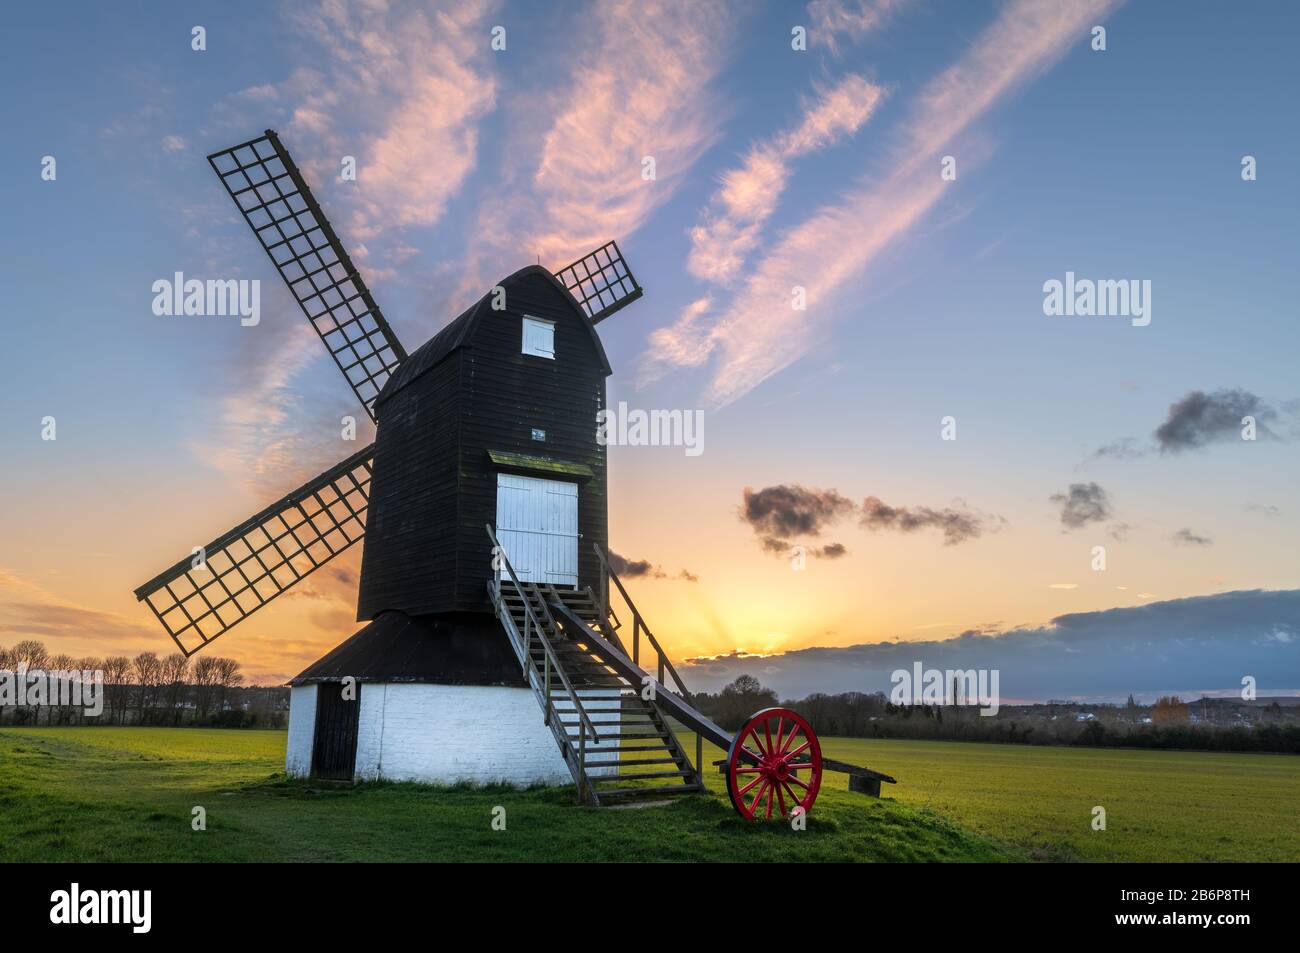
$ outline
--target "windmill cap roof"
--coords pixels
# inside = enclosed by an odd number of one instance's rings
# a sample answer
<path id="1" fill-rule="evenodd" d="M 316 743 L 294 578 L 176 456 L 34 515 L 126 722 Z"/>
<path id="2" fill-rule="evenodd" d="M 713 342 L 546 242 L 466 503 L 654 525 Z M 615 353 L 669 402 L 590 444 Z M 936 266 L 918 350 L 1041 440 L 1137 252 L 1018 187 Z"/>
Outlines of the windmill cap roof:
<path id="1" fill-rule="evenodd" d="M 397 609 L 382 613 L 289 682 L 292 686 L 305 685 L 351 677 L 360 682 L 412 682 L 471 685 L 518 685 L 522 683 L 518 662 L 498 622 L 489 614 L 478 616 L 410 616 Z"/>
<path id="2" fill-rule="evenodd" d="M 375 403 L 377 407 L 409 384 L 442 362 L 445 358 L 468 342 L 488 300 L 494 292 L 489 291 L 410 355 L 396 370 L 382 388 Z M 572 295 L 551 272 L 539 265 L 530 265 L 515 272 L 499 282 L 497 287 L 505 287 L 534 275 L 544 276 L 566 299 L 580 317 L 590 333 L 605 374 L 613 373 L 595 328 Z"/>

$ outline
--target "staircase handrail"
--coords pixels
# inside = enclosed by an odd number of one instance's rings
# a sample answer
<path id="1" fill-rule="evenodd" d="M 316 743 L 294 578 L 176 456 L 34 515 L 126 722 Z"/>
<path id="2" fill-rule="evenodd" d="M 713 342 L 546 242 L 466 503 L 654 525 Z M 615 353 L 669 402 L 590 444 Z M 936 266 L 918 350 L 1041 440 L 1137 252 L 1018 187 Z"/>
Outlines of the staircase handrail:
<path id="1" fill-rule="evenodd" d="M 600 738 L 579 696 L 573 687 L 552 646 L 544 628 L 538 619 L 504 548 L 500 543 L 490 523 L 484 525 L 494 548 L 494 556 L 499 557 L 501 566 L 505 568 L 525 610 L 527 620 L 538 637 L 548 664 L 559 676 L 562 684 L 572 700 L 580 720 L 584 737 L 589 735 L 595 743 L 600 743 Z M 550 699 L 548 678 L 545 692 L 547 715 L 558 719 L 558 715 Z M 525 659 L 531 659 L 531 638 L 523 648 Z M 548 609 L 548 620 L 555 626 Z M 498 573 L 498 588 L 501 580 Z"/>
<path id="2" fill-rule="evenodd" d="M 612 580 L 633 615 L 633 640 L 632 659 L 639 667 L 639 633 L 643 631 L 658 657 L 658 682 L 665 685 L 664 674 L 665 670 L 671 675 L 676 684 L 678 692 L 688 700 L 691 696 L 690 691 L 651 631 L 618 576 L 611 567 L 606 555 L 598 543 L 593 543 L 593 548 L 600 562 L 605 579 Z M 603 601 L 602 610 L 606 612 L 610 611 L 607 585 L 602 585 L 601 596 Z"/>

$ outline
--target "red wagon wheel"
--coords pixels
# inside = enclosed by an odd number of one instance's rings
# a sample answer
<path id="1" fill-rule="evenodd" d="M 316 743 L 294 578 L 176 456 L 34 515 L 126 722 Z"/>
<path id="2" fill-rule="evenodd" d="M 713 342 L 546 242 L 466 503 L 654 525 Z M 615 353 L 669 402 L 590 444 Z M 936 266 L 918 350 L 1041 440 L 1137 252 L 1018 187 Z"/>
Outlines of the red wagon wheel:
<path id="1" fill-rule="evenodd" d="M 815 801 L 822 779 L 822 758 L 819 743 L 809 723 L 797 713 L 783 708 L 768 708 L 755 713 L 736 734 L 728 753 L 727 781 L 730 798 L 735 809 L 749 821 L 759 817 L 788 816 L 797 805 L 807 814 Z"/>

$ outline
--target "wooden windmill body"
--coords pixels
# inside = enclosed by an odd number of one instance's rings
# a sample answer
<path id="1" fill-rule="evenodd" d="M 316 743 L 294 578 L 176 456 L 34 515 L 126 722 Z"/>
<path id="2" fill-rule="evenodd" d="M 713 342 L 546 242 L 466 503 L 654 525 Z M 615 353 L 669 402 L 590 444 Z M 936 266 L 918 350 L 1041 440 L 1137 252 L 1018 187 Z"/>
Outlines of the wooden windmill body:
<path id="1" fill-rule="evenodd" d="M 614 242 L 553 273 L 535 264 L 509 275 L 415 352 L 405 352 L 275 132 L 209 156 L 210 162 L 377 427 L 375 441 L 177 564 L 137 590 L 185 654 L 193 654 L 364 537 L 357 620 L 368 624 L 293 679 L 287 769 L 293 775 L 438 781 L 569 782 L 580 758 L 583 778 L 600 778 L 600 766 L 586 767 L 587 755 L 617 744 L 626 706 L 604 670 L 560 659 L 544 598 L 560 597 L 598 625 L 603 623 L 607 540 L 607 467 L 596 429 L 610 367 L 594 326 L 643 294 Z M 618 717 L 593 718 L 602 708 Z"/>

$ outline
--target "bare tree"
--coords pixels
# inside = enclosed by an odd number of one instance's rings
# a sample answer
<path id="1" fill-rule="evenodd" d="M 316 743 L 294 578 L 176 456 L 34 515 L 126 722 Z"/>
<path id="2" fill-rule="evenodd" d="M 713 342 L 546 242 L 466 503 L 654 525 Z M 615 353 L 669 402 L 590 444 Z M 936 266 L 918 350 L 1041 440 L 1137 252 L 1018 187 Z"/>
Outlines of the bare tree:
<path id="1" fill-rule="evenodd" d="M 185 691 L 185 683 L 189 668 L 189 659 L 182 653 L 176 652 L 168 655 L 162 661 L 161 681 L 166 687 L 166 697 L 167 705 L 171 712 L 172 724 L 179 724 L 181 717 L 181 704 Z"/>
<path id="2" fill-rule="evenodd" d="M 195 687 L 195 699 L 199 721 L 205 721 L 212 703 L 214 690 L 218 683 L 218 659 L 211 656 L 203 656 L 194 664 L 192 672 L 192 680 Z"/>
<path id="3" fill-rule="evenodd" d="M 45 669 L 49 659 L 49 654 L 44 644 L 36 640 L 24 640 L 17 643 L 11 651 L 12 660 L 15 668 L 21 664 L 25 664 L 28 669 Z"/>
<path id="4" fill-rule="evenodd" d="M 161 663 L 154 652 L 141 652 L 133 661 L 134 670 L 137 680 L 139 719 L 139 724 L 146 724 L 146 711 L 156 700 L 157 687 L 161 676 Z"/>
<path id="5" fill-rule="evenodd" d="M 215 658 L 217 675 L 216 682 L 220 689 L 220 709 L 225 710 L 230 694 L 230 690 L 242 684 L 243 676 L 240 672 L 240 663 L 236 660 L 224 657 Z"/>
<path id="6" fill-rule="evenodd" d="M 83 657 L 75 660 L 72 667 L 79 673 L 79 677 L 84 677 L 85 684 L 89 685 L 89 679 L 94 676 L 86 674 L 104 670 L 105 665 L 104 660 L 96 657 Z M 84 713 L 84 708 L 73 708 L 73 714 L 74 720 L 79 723 L 84 723 L 87 717 Z M 107 704 L 106 687 L 103 701 Z M 85 694 L 83 689 L 83 698 L 88 698 Z"/>
<path id="7" fill-rule="evenodd" d="M 49 658 L 48 651 L 42 642 L 35 640 L 24 640 L 17 643 L 10 652 L 12 666 L 15 670 L 24 664 L 29 670 L 46 668 Z M 16 719 L 21 715 L 22 721 L 26 721 L 29 716 L 39 724 L 39 711 L 32 706 L 24 706 L 14 712 Z"/>
<path id="8" fill-rule="evenodd" d="M 112 705 L 112 714 L 120 724 L 124 724 L 128 689 L 127 682 L 128 676 L 131 666 L 130 660 L 124 656 L 110 656 L 104 660 L 105 681 L 109 695 Z"/>
<path id="9" fill-rule="evenodd" d="M 51 677 L 49 683 L 56 693 L 59 689 L 59 684 L 63 679 L 62 674 L 74 669 L 75 662 L 71 655 L 64 653 L 59 653 L 51 657 L 48 662 L 48 669 Z M 49 710 L 47 722 L 63 725 L 71 718 L 71 706 L 60 704 L 57 696 L 46 699 Z M 57 683 L 53 677 L 54 673 L 59 673 L 61 677 Z"/>

